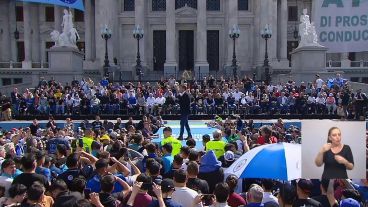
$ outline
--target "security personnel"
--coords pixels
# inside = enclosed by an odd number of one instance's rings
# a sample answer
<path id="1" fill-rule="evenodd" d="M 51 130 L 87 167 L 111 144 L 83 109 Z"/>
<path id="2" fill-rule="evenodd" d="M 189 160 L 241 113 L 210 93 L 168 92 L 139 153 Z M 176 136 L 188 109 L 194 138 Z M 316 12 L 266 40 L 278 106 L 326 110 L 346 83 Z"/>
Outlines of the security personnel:
<path id="1" fill-rule="evenodd" d="M 95 141 L 93 137 L 94 133 L 93 133 L 92 129 L 86 129 L 85 132 L 85 134 L 83 138 L 82 139 L 84 152 L 85 151 L 89 153 L 91 153 L 92 149 L 92 143 Z"/>
<path id="2" fill-rule="evenodd" d="M 221 130 L 217 130 L 213 132 L 213 138 L 215 139 L 206 143 L 206 150 L 207 152 L 211 150 L 214 151 L 215 154 L 216 156 L 218 160 L 220 156 L 224 155 L 225 151 L 225 147 L 226 143 L 223 141 L 222 140 L 222 134 Z"/>
<path id="3" fill-rule="evenodd" d="M 171 156 L 175 156 L 175 155 L 180 153 L 180 148 L 181 150 L 182 145 L 181 141 L 178 140 L 172 136 L 172 129 L 169 127 L 165 127 L 163 130 L 164 138 L 161 142 L 161 146 L 165 145 L 165 144 L 169 143 L 171 144 L 173 149 L 171 155 Z"/>

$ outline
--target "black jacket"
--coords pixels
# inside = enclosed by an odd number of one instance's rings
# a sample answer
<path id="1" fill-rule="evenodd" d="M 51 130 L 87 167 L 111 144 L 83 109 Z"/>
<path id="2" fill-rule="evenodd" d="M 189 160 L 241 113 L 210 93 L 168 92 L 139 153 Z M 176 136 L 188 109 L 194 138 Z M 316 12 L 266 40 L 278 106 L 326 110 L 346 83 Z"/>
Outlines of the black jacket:
<path id="1" fill-rule="evenodd" d="M 178 99 L 178 100 L 180 107 L 180 113 L 183 115 L 189 115 L 190 113 L 190 105 L 191 101 L 189 95 L 186 93 L 184 93 L 184 94 L 180 96 L 179 94 Z"/>

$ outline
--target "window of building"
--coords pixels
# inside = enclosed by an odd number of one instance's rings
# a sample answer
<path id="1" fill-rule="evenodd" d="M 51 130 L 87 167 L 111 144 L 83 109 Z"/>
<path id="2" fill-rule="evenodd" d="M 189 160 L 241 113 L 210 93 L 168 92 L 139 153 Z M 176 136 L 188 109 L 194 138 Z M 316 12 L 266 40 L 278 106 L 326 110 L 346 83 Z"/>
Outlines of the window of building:
<path id="1" fill-rule="evenodd" d="M 362 83 L 363 83 L 367 84 L 368 82 L 368 77 L 362 77 Z"/>
<path id="2" fill-rule="evenodd" d="M 85 50 L 85 42 L 77 42 L 76 44 L 79 50 L 84 52 Z"/>
<path id="3" fill-rule="evenodd" d="M 20 62 L 24 61 L 25 57 L 25 51 L 24 42 L 22 41 L 17 41 L 17 62 Z"/>
<path id="4" fill-rule="evenodd" d="M 207 0 L 207 11 L 220 11 L 220 0 Z"/>
<path id="5" fill-rule="evenodd" d="M 84 22 L 84 12 L 76 9 L 74 11 L 74 18 L 75 22 Z"/>
<path id="6" fill-rule="evenodd" d="M 299 43 L 297 42 L 299 41 L 288 41 L 287 44 L 287 57 L 290 62 L 291 60 L 291 54 L 290 54 L 293 50 L 297 48 Z"/>
<path id="7" fill-rule="evenodd" d="M 359 77 L 351 77 L 350 80 L 352 82 L 359 82 Z"/>
<path id="8" fill-rule="evenodd" d="M 189 8 L 190 7 L 197 9 L 197 0 L 176 0 L 175 3 L 175 9 L 178 9 L 184 7 L 186 4 Z"/>
<path id="9" fill-rule="evenodd" d="M 289 6 L 288 9 L 288 21 L 298 21 L 298 7 L 296 6 Z"/>
<path id="10" fill-rule="evenodd" d="M 152 0 L 152 11 L 166 11 L 166 0 Z"/>
<path id="11" fill-rule="evenodd" d="M 243 11 L 248 11 L 249 9 L 249 1 L 247 0 L 238 0 L 238 10 Z"/>
<path id="12" fill-rule="evenodd" d="M 124 0 L 124 11 L 134 11 L 135 9 L 135 1 L 133 0 Z"/>
<path id="13" fill-rule="evenodd" d="M 45 21 L 48 22 L 54 22 L 54 7 L 52 7 L 46 6 L 45 9 Z"/>
<path id="14" fill-rule="evenodd" d="M 2 86 L 6 86 L 11 85 L 11 78 L 2 78 Z"/>
<path id="15" fill-rule="evenodd" d="M 356 61 L 356 53 L 354 52 L 349 52 L 348 59 L 351 61 Z"/>
<path id="16" fill-rule="evenodd" d="M 16 6 L 16 21 L 21 22 L 23 21 L 23 6 Z"/>
<path id="17" fill-rule="evenodd" d="M 53 46 L 54 46 L 55 43 L 53 42 L 47 42 L 45 43 L 46 53 L 46 62 L 48 62 L 48 51 L 47 50 L 51 48 Z"/>
<path id="18" fill-rule="evenodd" d="M 23 83 L 23 79 L 21 78 L 14 78 L 13 81 L 14 84 L 19 84 Z"/>

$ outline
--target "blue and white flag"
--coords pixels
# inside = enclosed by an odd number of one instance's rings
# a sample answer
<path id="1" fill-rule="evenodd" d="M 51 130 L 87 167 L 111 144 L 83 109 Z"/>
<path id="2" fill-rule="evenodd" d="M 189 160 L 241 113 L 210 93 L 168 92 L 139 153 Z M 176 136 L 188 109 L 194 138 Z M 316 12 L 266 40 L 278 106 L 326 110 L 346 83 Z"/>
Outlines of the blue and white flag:
<path id="1" fill-rule="evenodd" d="M 47 4 L 51 4 L 63 6 L 76 9 L 83 11 L 84 11 L 83 0 L 17 0 L 19 1 L 30 2 L 34 2 Z"/>

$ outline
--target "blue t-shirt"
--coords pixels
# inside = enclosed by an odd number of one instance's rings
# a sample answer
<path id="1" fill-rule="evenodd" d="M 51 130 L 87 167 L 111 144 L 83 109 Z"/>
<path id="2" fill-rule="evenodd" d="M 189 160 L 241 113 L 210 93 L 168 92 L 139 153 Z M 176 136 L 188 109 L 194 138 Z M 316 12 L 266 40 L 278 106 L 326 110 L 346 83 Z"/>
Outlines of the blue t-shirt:
<path id="1" fill-rule="evenodd" d="M 162 158 L 164 170 L 164 174 L 168 173 L 171 170 L 173 162 L 173 156 L 170 155 L 172 154 L 165 154 Z"/>
<path id="2" fill-rule="evenodd" d="M 88 180 L 86 187 L 86 188 L 90 188 L 92 193 L 93 192 L 100 193 L 101 189 L 100 182 L 101 176 L 99 175 L 95 175 L 92 179 Z M 120 192 L 124 190 L 122 186 L 117 182 L 115 182 L 114 189 L 115 190 L 111 193 L 115 193 Z M 125 181 L 126 180 L 124 176 L 120 174 L 119 175 L 115 175 Z"/>
<path id="3" fill-rule="evenodd" d="M 37 167 L 35 171 L 37 174 L 44 175 L 50 183 L 51 180 L 51 172 L 49 168 L 41 167 Z"/>
<path id="4" fill-rule="evenodd" d="M 109 82 L 107 79 L 104 79 L 100 81 L 101 86 L 105 87 L 108 86 Z"/>
<path id="5" fill-rule="evenodd" d="M 47 142 L 46 149 L 47 150 L 49 154 L 56 154 L 57 150 L 57 145 L 61 144 L 66 146 L 66 149 L 69 150 L 70 150 L 70 145 L 67 139 L 63 138 L 54 138 L 52 139 L 51 139 Z"/>
<path id="6" fill-rule="evenodd" d="M 136 97 L 132 96 L 131 95 L 128 99 L 128 103 L 131 105 L 136 105 L 137 104 L 137 100 Z"/>
<path id="7" fill-rule="evenodd" d="M 173 198 L 165 198 L 163 199 L 166 206 L 169 207 L 182 207 L 182 205 L 177 202 L 173 200 L 171 199 Z M 156 199 L 152 201 L 148 207 L 159 207 L 159 204 L 158 199 L 157 201 Z"/>

